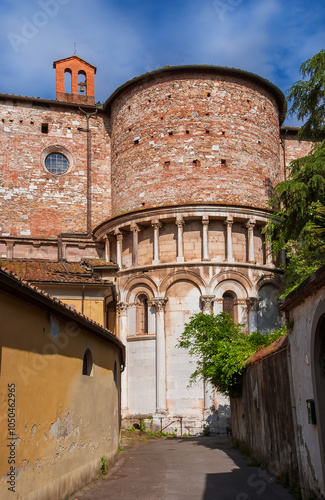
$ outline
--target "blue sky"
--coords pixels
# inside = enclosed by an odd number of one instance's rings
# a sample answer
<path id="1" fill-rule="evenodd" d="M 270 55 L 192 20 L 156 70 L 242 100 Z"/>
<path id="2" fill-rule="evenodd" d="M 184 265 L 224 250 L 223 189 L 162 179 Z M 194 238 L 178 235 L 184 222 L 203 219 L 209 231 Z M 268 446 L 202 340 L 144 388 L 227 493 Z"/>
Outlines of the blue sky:
<path id="1" fill-rule="evenodd" d="M 270 80 L 284 92 L 299 78 L 299 68 L 301 63 L 325 47 L 325 0 L 296 0 L 292 2 L 281 0 L 168 0 L 161 1 L 137 0 L 0 0 L 0 93 L 17 94 L 45 98 L 55 98 L 55 71 L 52 66 L 53 61 L 73 55 L 75 42 L 77 55 L 97 67 L 96 84 L 96 101 L 104 102 L 118 86 L 137 75 L 168 65 L 195 64 L 211 64 L 239 68 L 256 73 Z M 297 125 L 291 118 L 286 124 Z"/>

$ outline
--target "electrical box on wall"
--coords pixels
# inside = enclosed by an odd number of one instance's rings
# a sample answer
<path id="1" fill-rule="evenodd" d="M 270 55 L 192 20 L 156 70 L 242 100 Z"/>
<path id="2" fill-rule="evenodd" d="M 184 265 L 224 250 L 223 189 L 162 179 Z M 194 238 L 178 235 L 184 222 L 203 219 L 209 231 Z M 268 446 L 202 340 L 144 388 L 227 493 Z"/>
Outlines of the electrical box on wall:
<path id="1" fill-rule="evenodd" d="M 308 421 L 309 424 L 315 425 L 317 424 L 315 408 L 315 403 L 313 399 L 310 399 L 306 400 L 307 405 Z"/>

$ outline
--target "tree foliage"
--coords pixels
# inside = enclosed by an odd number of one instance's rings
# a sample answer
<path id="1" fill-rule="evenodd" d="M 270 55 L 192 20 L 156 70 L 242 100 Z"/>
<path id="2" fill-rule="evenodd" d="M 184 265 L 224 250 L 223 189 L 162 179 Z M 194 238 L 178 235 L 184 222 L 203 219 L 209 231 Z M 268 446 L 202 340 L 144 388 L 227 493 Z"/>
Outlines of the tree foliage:
<path id="1" fill-rule="evenodd" d="M 305 122 L 299 132 L 299 137 L 302 139 L 312 140 L 318 142 L 324 138 L 325 128 L 325 124 L 324 120 L 325 114 L 325 50 L 322 50 L 303 63 L 300 68 L 300 72 L 303 78 L 294 84 L 288 91 L 288 101 L 293 103 L 288 113 L 291 115 L 297 115 L 298 119 Z"/>
<path id="2" fill-rule="evenodd" d="M 195 357 L 196 367 L 190 378 L 191 383 L 201 378 L 208 380 L 223 394 L 235 397 L 240 393 L 240 384 L 241 376 L 244 370 L 244 361 L 260 348 L 270 344 L 285 333 L 283 329 L 266 336 L 257 332 L 247 335 L 243 330 L 243 325 L 235 324 L 230 314 L 224 313 L 218 315 L 198 313 L 185 325 L 184 330 L 179 340 L 178 347 L 187 349 L 190 356 Z"/>
<path id="3" fill-rule="evenodd" d="M 300 80 L 289 89 L 288 100 L 293 104 L 288 114 L 297 114 L 298 118 L 306 120 L 299 132 L 298 138 L 319 141 L 307 156 L 292 161 L 288 169 L 288 179 L 276 185 L 269 203 L 275 211 L 268 224 L 268 229 L 272 237 L 273 249 L 277 255 L 281 249 L 286 250 L 288 260 L 286 270 L 286 294 L 303 281 L 309 275 L 325 263 L 325 215 L 323 218 L 325 202 L 325 54 L 324 49 L 301 65 L 300 72 L 306 81 Z"/>

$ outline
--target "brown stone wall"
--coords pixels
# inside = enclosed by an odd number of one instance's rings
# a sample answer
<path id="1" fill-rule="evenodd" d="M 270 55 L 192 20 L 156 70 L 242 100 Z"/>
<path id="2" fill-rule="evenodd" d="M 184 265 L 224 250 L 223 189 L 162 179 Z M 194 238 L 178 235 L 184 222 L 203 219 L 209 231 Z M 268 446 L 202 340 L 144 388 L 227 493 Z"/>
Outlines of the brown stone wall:
<path id="1" fill-rule="evenodd" d="M 140 82 L 131 88 L 127 88 L 112 102 L 112 179 L 113 215 L 150 207 L 193 203 L 230 204 L 268 208 L 267 201 L 272 187 L 281 180 L 278 109 L 274 98 L 262 86 L 233 77 L 201 74 L 198 70 L 191 75 L 161 75 L 149 83 Z"/>
<path id="2" fill-rule="evenodd" d="M 0 236 L 21 236 L 44 237 L 56 236 L 61 232 L 87 232 L 87 133 L 77 129 L 86 127 L 86 117 L 76 108 L 62 107 L 52 104 L 42 104 L 29 102 L 8 100 L 0 103 L 0 201 L 1 205 Z M 110 146 L 106 123 L 101 115 L 91 118 L 92 142 L 92 224 L 94 225 L 110 215 Z M 73 157 L 73 166 L 64 175 L 55 175 L 48 172 L 42 164 L 41 155 L 46 147 L 58 145 L 67 149 Z M 42 123 L 48 124 L 48 133 L 42 133 Z"/>

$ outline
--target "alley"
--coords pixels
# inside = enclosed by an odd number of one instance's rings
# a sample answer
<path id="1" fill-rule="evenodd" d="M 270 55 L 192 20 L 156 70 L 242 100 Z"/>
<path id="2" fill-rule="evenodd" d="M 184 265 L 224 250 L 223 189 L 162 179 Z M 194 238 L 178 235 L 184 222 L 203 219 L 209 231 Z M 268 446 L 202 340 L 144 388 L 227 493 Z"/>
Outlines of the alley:
<path id="1" fill-rule="evenodd" d="M 138 444 L 121 453 L 117 463 L 108 474 L 106 478 L 98 480 L 73 495 L 69 500 L 252 500 L 293 500 L 292 496 L 278 484 L 274 480 L 270 475 L 258 468 L 249 466 L 247 461 L 236 451 L 232 449 L 230 439 L 217 437 L 179 438 L 157 439 Z"/>

